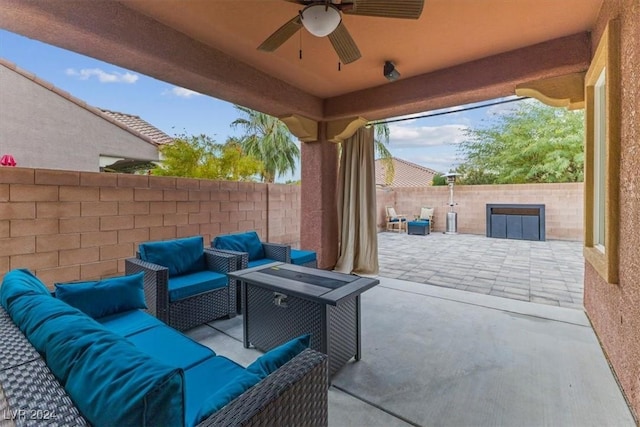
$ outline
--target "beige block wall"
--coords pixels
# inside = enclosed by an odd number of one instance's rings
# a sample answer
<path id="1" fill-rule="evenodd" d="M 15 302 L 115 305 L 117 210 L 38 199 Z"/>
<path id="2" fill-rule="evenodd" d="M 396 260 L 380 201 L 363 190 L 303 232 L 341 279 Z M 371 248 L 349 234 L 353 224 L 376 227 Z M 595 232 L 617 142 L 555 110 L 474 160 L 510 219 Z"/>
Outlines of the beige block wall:
<path id="1" fill-rule="evenodd" d="M 0 280 L 9 269 L 30 268 L 50 287 L 54 282 L 95 279 L 124 273 L 124 258 L 134 256 L 138 244 L 145 241 L 200 235 L 204 236 L 206 246 L 218 234 L 256 229 L 262 240 L 299 246 L 300 186 L 216 181 L 163 177 L 19 168 L 0 168 Z"/>
<path id="2" fill-rule="evenodd" d="M 583 225 L 583 183 L 564 183 L 558 184 L 487 185 L 477 186 L 454 186 L 454 194 L 455 210 L 458 214 L 458 233 L 486 235 L 486 205 L 498 203 L 521 204 L 544 204 L 546 219 L 546 239 L 556 239 L 581 241 Z M 449 186 L 435 186 L 437 187 L 381 189 L 377 189 L 377 205 L 379 229 L 385 229 L 385 206 L 395 206 L 397 214 L 404 214 L 410 219 L 419 214 L 421 207 L 434 207 L 434 230 L 442 232 L 446 226 L 446 214 L 449 210 Z"/>

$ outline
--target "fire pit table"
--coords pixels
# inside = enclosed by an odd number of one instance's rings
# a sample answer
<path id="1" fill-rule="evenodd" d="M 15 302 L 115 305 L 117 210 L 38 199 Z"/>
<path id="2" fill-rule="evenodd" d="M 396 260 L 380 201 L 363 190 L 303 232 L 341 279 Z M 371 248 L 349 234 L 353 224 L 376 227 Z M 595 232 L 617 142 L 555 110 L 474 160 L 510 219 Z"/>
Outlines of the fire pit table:
<path id="1" fill-rule="evenodd" d="M 229 273 L 229 276 L 241 282 L 241 296 L 244 308 L 243 319 L 243 333 L 244 345 L 247 349 L 251 345 L 260 350 L 265 352 L 298 336 L 307 333 L 311 334 L 311 348 L 329 356 L 329 374 L 333 375 L 352 358 L 360 361 L 361 347 L 360 294 L 378 284 L 379 280 L 284 263 L 277 262 Z"/>

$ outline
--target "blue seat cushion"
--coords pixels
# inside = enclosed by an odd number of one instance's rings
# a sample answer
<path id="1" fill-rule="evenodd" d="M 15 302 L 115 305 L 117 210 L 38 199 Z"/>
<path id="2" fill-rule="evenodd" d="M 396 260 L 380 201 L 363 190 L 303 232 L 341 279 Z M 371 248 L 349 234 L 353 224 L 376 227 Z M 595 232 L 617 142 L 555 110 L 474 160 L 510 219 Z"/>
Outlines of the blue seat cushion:
<path id="1" fill-rule="evenodd" d="M 248 268 L 254 267 L 271 263 L 276 262 L 278 261 L 272 259 L 266 258 L 256 260 L 248 262 Z"/>
<path id="2" fill-rule="evenodd" d="M 409 221 L 408 224 L 410 226 L 420 226 L 425 227 L 429 225 L 429 221 L 427 220 L 417 220 L 415 221 Z"/>
<path id="3" fill-rule="evenodd" d="M 311 251 L 295 249 L 291 249 L 291 263 L 293 264 L 300 265 L 315 261 L 316 261 L 316 251 Z"/>
<path id="4" fill-rule="evenodd" d="M 96 319 L 96 321 L 103 325 L 107 329 L 121 336 L 128 336 L 159 325 L 165 325 L 164 323 L 155 317 L 139 310 L 132 310 L 125 312 L 116 314 Z"/>
<path id="5" fill-rule="evenodd" d="M 165 325 L 159 325 L 132 335 L 128 336 L 127 339 L 134 344 L 136 348 L 170 366 L 178 367 L 185 370 L 198 363 L 215 356 L 215 352 L 209 348 L 194 341 L 177 331 Z"/>
<path id="6" fill-rule="evenodd" d="M 203 421 L 208 417 L 225 406 L 234 399 L 259 382 L 262 379 L 257 375 L 245 370 L 226 385 L 210 396 L 203 402 L 195 419 L 196 424 Z"/>
<path id="7" fill-rule="evenodd" d="M 97 281 L 78 282 L 65 284 L 61 283 L 55 283 L 55 297 L 80 310 L 93 318 L 98 318 L 131 310 L 147 308 L 145 301 L 143 280 L 144 276 L 143 271 L 132 275 L 108 278 Z"/>
<path id="8" fill-rule="evenodd" d="M 212 247 L 219 249 L 223 249 L 249 253 L 248 254 L 249 261 L 261 259 L 265 257 L 264 249 L 258 235 L 255 231 L 216 236 L 212 242 Z"/>
<path id="9" fill-rule="evenodd" d="M 406 218 L 392 218 L 388 221 L 391 222 L 396 222 L 400 221 L 401 222 L 405 222 L 406 220 Z"/>
<path id="10" fill-rule="evenodd" d="M 192 272 L 201 271 L 206 268 L 206 261 L 204 255 L 204 245 L 202 236 L 195 236 L 186 238 L 155 242 L 147 242 L 139 245 L 140 259 L 162 266 L 167 267 L 169 271 L 169 277 L 176 276 Z"/>
<path id="11" fill-rule="evenodd" d="M 247 367 L 247 371 L 251 372 L 259 376 L 261 379 L 264 378 L 282 366 L 307 348 L 309 347 L 311 337 L 310 334 L 305 334 L 289 341 L 279 346 L 272 349 L 258 358 L 257 360 Z"/>
<path id="12" fill-rule="evenodd" d="M 206 270 L 201 271 L 174 277 L 170 277 L 168 282 L 169 294 L 169 300 L 172 302 L 177 301 L 211 290 L 227 286 L 228 282 L 227 276 L 223 274 Z"/>
<path id="13" fill-rule="evenodd" d="M 197 417 L 201 408 L 206 400 L 215 393 L 220 390 L 245 371 L 243 367 L 236 363 L 222 356 L 216 356 L 200 363 L 184 371 L 185 383 L 185 425 L 190 426 L 197 424 Z"/>
<path id="14" fill-rule="evenodd" d="M 16 269 L 8 272 L 4 277 L 2 285 L 0 288 L 0 302 L 5 310 L 9 312 L 9 306 L 12 301 L 24 295 L 46 295 L 50 293 L 47 287 L 30 271 L 26 269 Z"/>

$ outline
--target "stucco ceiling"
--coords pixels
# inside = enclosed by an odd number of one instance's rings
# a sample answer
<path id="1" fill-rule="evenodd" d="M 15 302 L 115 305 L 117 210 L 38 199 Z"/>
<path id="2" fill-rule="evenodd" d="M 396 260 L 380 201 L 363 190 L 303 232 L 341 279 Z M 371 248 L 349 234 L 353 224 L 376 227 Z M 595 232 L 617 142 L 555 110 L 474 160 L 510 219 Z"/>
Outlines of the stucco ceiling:
<path id="1" fill-rule="evenodd" d="M 338 69 L 338 58 L 327 38 L 316 38 L 303 29 L 273 53 L 258 51 L 257 46 L 274 31 L 297 14 L 302 6 L 285 0 L 132 0 L 110 1 L 74 0 L 2 0 L 0 27 L 140 72 L 177 85 L 278 116 L 296 115 L 318 121 L 332 121 L 360 116 L 371 120 L 514 94 L 516 84 L 587 70 L 591 55 L 590 32 L 603 0 L 426 0 L 420 20 L 413 20 L 343 15 L 343 20 L 363 55 L 359 60 Z M 389 82 L 382 75 L 383 62 L 392 60 L 401 74 L 400 80 Z M 299 59 L 300 47 L 304 55 Z"/>
<path id="2" fill-rule="evenodd" d="M 415 76 L 549 40 L 590 30 L 595 20 L 602 0 L 426 0 L 421 18 L 414 20 L 358 16 L 343 14 L 343 20 L 362 53 L 362 58 L 353 63 L 338 68 L 338 58 L 327 38 L 317 38 L 303 29 L 273 53 L 258 51 L 257 46 L 282 24 L 296 15 L 303 6 L 282 0 L 198 0 L 194 1 L 174 0 L 122 0 L 125 5 L 273 76 L 317 97 L 326 98 L 388 83 L 382 75 L 384 60 L 392 60 L 404 78 Z M 304 54 L 299 58 L 300 48 Z"/>

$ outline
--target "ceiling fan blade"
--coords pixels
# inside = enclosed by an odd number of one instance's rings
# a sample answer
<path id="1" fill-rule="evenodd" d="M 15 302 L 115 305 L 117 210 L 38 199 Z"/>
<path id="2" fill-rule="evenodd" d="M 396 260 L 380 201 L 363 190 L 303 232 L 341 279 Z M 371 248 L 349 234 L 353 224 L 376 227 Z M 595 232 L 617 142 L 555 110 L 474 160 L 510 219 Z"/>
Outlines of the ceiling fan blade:
<path id="1" fill-rule="evenodd" d="M 413 19 L 418 19 L 422 12 L 424 4 L 424 0 L 395 0 L 391 1 L 387 0 L 353 0 L 351 5 L 343 3 L 342 11 L 346 14 L 396 18 Z"/>
<path id="2" fill-rule="evenodd" d="M 267 52 L 273 52 L 296 33 L 299 31 L 302 26 L 301 20 L 299 14 L 283 25 L 266 39 L 257 49 Z"/>
<path id="3" fill-rule="evenodd" d="M 361 57 L 361 54 L 357 46 L 343 23 L 341 22 L 338 26 L 328 37 L 332 44 L 342 63 L 347 64 L 355 61 Z"/>

